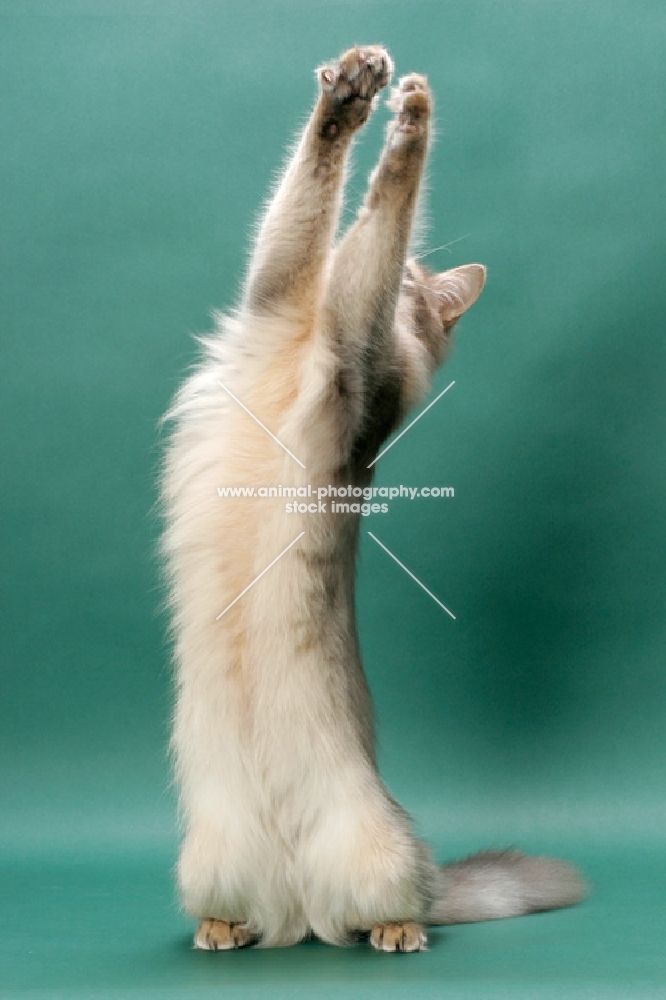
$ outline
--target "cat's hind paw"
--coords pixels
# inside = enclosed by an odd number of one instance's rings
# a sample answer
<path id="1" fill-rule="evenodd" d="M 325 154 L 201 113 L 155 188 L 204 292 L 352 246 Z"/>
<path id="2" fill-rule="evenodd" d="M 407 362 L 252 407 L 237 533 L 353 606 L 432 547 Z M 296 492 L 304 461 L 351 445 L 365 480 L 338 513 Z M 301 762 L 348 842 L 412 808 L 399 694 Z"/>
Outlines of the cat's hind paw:
<path id="1" fill-rule="evenodd" d="M 370 944 L 377 950 L 390 953 L 401 952 L 411 952 L 427 950 L 427 936 L 421 925 L 411 921 L 376 924 L 370 934 Z"/>
<path id="2" fill-rule="evenodd" d="M 214 951 L 231 950 L 244 947 L 252 942 L 253 937 L 245 924 L 215 919 L 204 919 L 200 923 L 195 934 L 193 944 L 195 949 Z"/>
<path id="3" fill-rule="evenodd" d="M 393 71 L 393 63 L 388 53 L 380 46 L 356 46 L 341 55 L 336 63 L 319 67 L 316 72 L 322 92 L 333 105 L 345 110 L 350 125 L 358 127 L 367 118 L 375 95 L 390 82 Z"/>

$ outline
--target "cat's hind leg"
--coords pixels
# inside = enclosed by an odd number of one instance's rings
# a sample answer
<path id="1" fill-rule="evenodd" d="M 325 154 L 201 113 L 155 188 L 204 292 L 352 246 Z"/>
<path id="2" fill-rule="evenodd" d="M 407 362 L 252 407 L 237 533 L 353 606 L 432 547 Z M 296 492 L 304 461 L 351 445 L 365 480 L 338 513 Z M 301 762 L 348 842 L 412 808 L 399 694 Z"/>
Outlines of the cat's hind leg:
<path id="1" fill-rule="evenodd" d="M 427 946 L 427 937 L 423 926 L 412 921 L 375 924 L 372 930 L 369 939 L 371 946 L 377 950 L 387 952 L 410 952 L 426 950 Z"/>
<path id="2" fill-rule="evenodd" d="M 252 943 L 256 938 L 245 924 L 230 922 L 218 919 L 205 919 L 200 922 L 195 934 L 193 944 L 196 949 L 216 951 L 239 949 Z"/>
<path id="3" fill-rule="evenodd" d="M 338 222 L 346 160 L 353 135 L 368 118 L 375 94 L 389 83 L 393 67 L 388 53 L 379 46 L 362 46 L 346 51 L 337 62 L 320 67 L 317 72 L 320 93 L 312 114 L 266 213 L 259 231 L 246 285 L 243 307 L 254 315 L 285 313 L 291 317 L 312 318 L 315 303 L 320 290 L 323 271 Z"/>
<path id="4" fill-rule="evenodd" d="M 184 910 L 199 923 L 194 938 L 194 947 L 202 950 L 227 951 L 256 943 L 262 946 L 280 946 L 293 944 L 305 937 L 309 927 L 301 906 L 293 891 L 290 856 L 281 839 L 265 829 L 259 815 L 239 809 L 241 795 L 237 793 L 223 810 L 220 798 L 216 802 L 217 812 L 226 816 L 224 825 L 211 825 L 191 815 L 188 831 L 181 848 L 177 869 L 179 891 Z"/>
<path id="5" fill-rule="evenodd" d="M 388 952 L 424 950 L 427 943 L 424 927 L 440 877 L 427 847 L 413 835 L 409 818 L 387 794 L 376 775 L 358 757 L 356 766 L 349 764 L 343 775 L 330 776 L 330 781 L 321 776 L 323 793 L 316 807 L 317 821 L 301 844 L 299 867 L 304 905 L 313 932 L 325 942 L 341 945 L 365 936 L 376 949 Z"/>

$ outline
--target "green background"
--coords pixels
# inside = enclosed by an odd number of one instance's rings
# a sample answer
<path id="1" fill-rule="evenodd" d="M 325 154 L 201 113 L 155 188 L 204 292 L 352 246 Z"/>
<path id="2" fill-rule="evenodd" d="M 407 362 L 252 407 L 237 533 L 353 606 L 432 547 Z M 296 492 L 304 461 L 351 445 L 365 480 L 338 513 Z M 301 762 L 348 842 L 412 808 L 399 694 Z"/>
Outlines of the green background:
<path id="1" fill-rule="evenodd" d="M 0 743 L 0 996 L 640 997 L 666 994 L 665 707 L 664 233 L 666 222 L 665 6 L 660 2 L 535 0 L 411 2 L 46 2 L 0 3 L 1 424 L 3 437 Z M 427 72 L 437 98 L 438 141 L 430 165 L 427 249 L 458 240 L 426 259 L 440 269 L 474 259 L 488 264 L 488 288 L 459 326 L 455 354 L 433 388 L 457 383 L 377 465 L 378 485 L 454 486 L 455 499 L 391 502 L 389 514 L 362 521 L 458 616 L 451 620 L 366 534 L 362 545 L 358 598 L 365 663 L 376 701 L 383 775 L 443 859 L 489 845 L 557 852 L 579 862 L 595 885 L 591 900 L 571 911 L 433 932 L 428 954 L 395 958 L 310 943 L 283 951 L 209 955 L 190 951 L 191 922 L 179 912 L 170 875 L 177 844 L 166 754 L 171 681 L 156 548 L 155 481 L 161 445 L 157 422 L 196 351 L 190 334 L 208 330 L 210 309 L 232 306 L 242 276 L 249 232 L 289 139 L 306 116 L 314 91 L 312 68 L 355 42 L 385 42 L 401 71 Z M 350 212 L 379 147 L 386 110 L 379 111 L 358 146 Z"/>

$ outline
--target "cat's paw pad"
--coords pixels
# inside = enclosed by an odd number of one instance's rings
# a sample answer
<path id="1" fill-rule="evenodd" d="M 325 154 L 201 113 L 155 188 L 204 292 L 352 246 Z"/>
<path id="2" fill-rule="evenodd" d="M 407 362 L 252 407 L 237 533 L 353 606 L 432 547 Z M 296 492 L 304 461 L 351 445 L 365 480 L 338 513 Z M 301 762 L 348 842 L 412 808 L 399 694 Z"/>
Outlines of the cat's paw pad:
<path id="1" fill-rule="evenodd" d="M 397 86 L 393 88 L 387 104 L 396 114 L 394 130 L 404 137 L 409 136 L 417 137 L 424 134 L 432 109 L 432 102 L 427 77 L 416 73 L 402 77 L 399 81 Z"/>
<path id="2" fill-rule="evenodd" d="M 427 950 L 427 937 L 422 926 L 411 921 L 395 922 L 375 925 L 370 934 L 370 944 L 377 950 L 391 953 L 398 952 L 411 952 Z"/>
<path id="3" fill-rule="evenodd" d="M 195 949 L 214 951 L 231 950 L 244 947 L 252 942 L 252 936 L 245 924 L 229 922 L 215 919 L 206 919 L 201 921 L 195 934 L 193 944 Z"/>
<path id="4" fill-rule="evenodd" d="M 335 64 L 322 66 L 318 69 L 317 74 L 322 91 L 334 102 L 348 102 L 354 98 L 358 98 L 364 101 L 371 102 L 379 90 L 387 86 L 392 76 L 393 64 L 389 54 L 380 46 L 357 46 L 344 53 Z"/>

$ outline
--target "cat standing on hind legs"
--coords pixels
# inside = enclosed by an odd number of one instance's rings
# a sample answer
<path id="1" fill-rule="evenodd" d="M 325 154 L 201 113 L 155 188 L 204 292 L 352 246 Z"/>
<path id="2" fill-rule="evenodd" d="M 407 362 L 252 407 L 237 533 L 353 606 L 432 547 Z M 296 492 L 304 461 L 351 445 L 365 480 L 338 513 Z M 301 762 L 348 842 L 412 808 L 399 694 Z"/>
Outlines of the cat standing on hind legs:
<path id="1" fill-rule="evenodd" d="M 442 869 L 413 833 L 409 818 L 385 790 L 376 769 L 370 698 L 358 651 L 353 590 L 359 515 L 350 513 L 286 514 L 284 500 L 218 497 L 217 486 L 368 485 L 378 448 L 423 393 L 446 351 L 452 327 L 482 291 L 486 270 L 476 263 L 434 275 L 407 256 L 416 201 L 428 146 L 431 97 L 425 76 L 402 77 L 388 102 L 395 114 L 357 219 L 335 246 L 347 155 L 354 135 L 367 119 L 376 94 L 389 83 L 393 64 L 382 47 L 353 48 L 317 72 L 321 91 L 305 130 L 264 216 L 239 308 L 206 343 L 201 365 L 181 389 L 169 414 L 174 426 L 165 461 L 162 490 L 166 521 L 164 547 L 169 581 L 177 688 L 172 742 L 183 829 L 177 876 L 185 910 L 199 921 L 194 946 L 218 951 L 256 942 L 266 947 L 292 944 L 312 933 L 331 944 L 343 944 L 362 934 L 383 951 L 416 951 L 426 947 L 425 925 L 502 917 L 571 904 L 581 897 L 581 881 L 564 862 L 490 851 Z"/>

